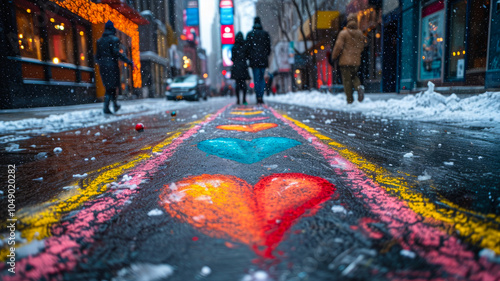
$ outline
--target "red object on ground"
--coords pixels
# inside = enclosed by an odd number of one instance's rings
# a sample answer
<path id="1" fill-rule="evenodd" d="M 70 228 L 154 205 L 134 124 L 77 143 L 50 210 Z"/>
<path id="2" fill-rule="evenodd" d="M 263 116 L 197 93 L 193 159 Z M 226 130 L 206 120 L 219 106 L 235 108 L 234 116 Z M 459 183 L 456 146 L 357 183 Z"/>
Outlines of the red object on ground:
<path id="1" fill-rule="evenodd" d="M 144 130 L 144 125 L 141 123 L 137 123 L 135 127 L 135 130 L 139 132 L 143 132 Z"/>

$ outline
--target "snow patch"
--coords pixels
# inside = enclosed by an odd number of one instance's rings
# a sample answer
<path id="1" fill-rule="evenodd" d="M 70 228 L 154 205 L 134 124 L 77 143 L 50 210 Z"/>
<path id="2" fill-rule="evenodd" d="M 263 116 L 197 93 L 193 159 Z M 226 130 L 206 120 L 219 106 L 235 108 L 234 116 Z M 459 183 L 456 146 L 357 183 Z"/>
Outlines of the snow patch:
<path id="1" fill-rule="evenodd" d="M 404 156 L 402 157 L 406 158 L 410 158 L 414 157 L 414 156 L 413 152 L 411 152 L 404 154 Z"/>
<path id="2" fill-rule="evenodd" d="M 209 276 L 207 275 L 211 274 L 211 268 L 207 266 L 203 266 L 201 270 L 200 275 L 204 277 Z"/>
<path id="3" fill-rule="evenodd" d="M 21 149 L 19 148 L 19 144 L 13 143 L 9 143 L 9 145 L 4 149 L 8 152 L 16 152 L 25 150 L 26 149 Z"/>
<path id="4" fill-rule="evenodd" d="M 164 213 L 160 210 L 156 208 L 157 209 L 150 210 L 147 215 L 150 216 L 158 216 L 163 214 Z"/>
<path id="5" fill-rule="evenodd" d="M 269 276 L 265 271 L 259 270 L 260 271 L 253 272 L 244 276 L 241 280 L 242 281 L 270 281 L 272 280 Z"/>
<path id="6" fill-rule="evenodd" d="M 404 249 L 400 251 L 400 255 L 413 259 L 417 256 L 416 255 L 414 252 L 407 250 Z"/>
<path id="7" fill-rule="evenodd" d="M 29 243 L 24 245 L 16 249 L 16 257 L 20 259 L 30 256 L 36 255 L 38 253 L 45 248 L 45 244 L 43 240 L 40 240 L 34 239 Z"/>
<path id="8" fill-rule="evenodd" d="M 110 185 L 111 188 L 116 189 L 128 189 L 133 190 L 137 189 L 137 185 L 135 184 L 119 184 L 115 182 L 112 182 Z"/>
<path id="9" fill-rule="evenodd" d="M 429 90 L 413 95 L 408 95 L 401 99 L 375 100 L 371 100 L 369 96 L 365 97 L 364 103 L 355 102 L 347 107 L 345 93 L 333 94 L 326 94 L 315 91 L 308 92 L 304 91 L 268 97 L 269 101 L 282 103 L 347 112 L 359 112 L 369 116 L 375 116 L 386 117 L 381 119 L 382 123 L 389 118 L 408 120 L 431 121 L 443 121 L 470 124 L 481 124 L 481 126 L 489 128 L 488 131 L 500 131 L 500 92 L 489 92 L 461 99 L 456 95 L 445 96 L 435 92 L 432 84 L 429 84 Z M 303 122 L 310 121 L 305 119 Z"/>
<path id="10" fill-rule="evenodd" d="M 419 181 L 424 181 L 429 180 L 431 179 L 431 175 L 428 174 L 426 170 L 424 170 L 423 175 L 419 175 L 418 178 Z"/>
<path id="11" fill-rule="evenodd" d="M 342 213 L 347 214 L 347 211 L 343 206 L 339 205 L 335 205 L 333 206 L 332 206 L 331 210 L 335 213 Z"/>
<path id="12" fill-rule="evenodd" d="M 129 281 L 133 280 L 140 281 L 151 281 L 162 280 L 172 275 L 174 271 L 173 267 L 167 264 L 160 264 L 158 265 L 146 263 L 134 263 L 130 267 L 121 269 L 117 272 L 117 276 L 111 279 L 113 281 Z"/>

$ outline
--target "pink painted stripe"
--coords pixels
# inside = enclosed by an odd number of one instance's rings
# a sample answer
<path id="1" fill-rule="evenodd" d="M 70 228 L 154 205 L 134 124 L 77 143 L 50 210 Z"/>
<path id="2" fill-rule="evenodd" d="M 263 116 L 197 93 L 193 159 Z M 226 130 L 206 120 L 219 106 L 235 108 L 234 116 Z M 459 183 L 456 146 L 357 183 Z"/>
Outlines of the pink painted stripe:
<path id="1" fill-rule="evenodd" d="M 449 235 L 443 231 L 430 226 L 422 222 L 423 218 L 408 207 L 406 203 L 390 195 L 381 187 L 370 179 L 357 167 L 321 141 L 316 137 L 284 117 L 272 108 L 265 106 L 272 112 L 274 116 L 290 126 L 304 138 L 312 140 L 312 144 L 326 159 L 338 175 L 346 176 L 352 183 L 350 187 L 358 198 L 362 198 L 374 214 L 378 215 L 380 220 L 387 224 L 391 234 L 406 249 L 414 251 L 427 260 L 429 263 L 439 265 L 442 269 L 451 274 L 450 278 L 455 281 L 454 277 L 470 280 L 500 280 L 500 265 L 491 263 L 484 258 L 476 262 L 474 252 L 467 249 L 456 237 Z"/>
<path id="2" fill-rule="evenodd" d="M 81 210 L 72 218 L 71 222 L 65 221 L 58 225 L 53 227 L 52 232 L 54 236 L 48 238 L 44 240 L 45 248 L 37 255 L 27 257 L 16 262 L 16 275 L 2 275 L 3 280 L 9 281 L 26 280 L 38 280 L 42 279 L 51 280 L 60 280 L 63 272 L 71 271 L 81 261 L 81 257 L 89 252 L 81 247 L 81 243 L 91 243 L 95 242 L 93 237 L 101 224 L 103 224 L 121 211 L 121 207 L 139 190 L 122 189 L 124 190 L 110 190 L 105 193 L 114 193 L 114 196 L 106 196 L 92 200 L 85 204 L 85 208 Z M 229 105 L 227 105 L 208 118 L 187 131 L 166 147 L 160 155 L 149 159 L 135 167 L 129 174 L 133 176 L 131 180 L 125 183 L 130 185 L 135 184 L 139 187 L 141 183 L 146 177 L 154 175 L 158 170 L 158 166 L 168 160 L 182 142 L 194 135 L 203 126 L 212 121 L 226 110 Z"/>

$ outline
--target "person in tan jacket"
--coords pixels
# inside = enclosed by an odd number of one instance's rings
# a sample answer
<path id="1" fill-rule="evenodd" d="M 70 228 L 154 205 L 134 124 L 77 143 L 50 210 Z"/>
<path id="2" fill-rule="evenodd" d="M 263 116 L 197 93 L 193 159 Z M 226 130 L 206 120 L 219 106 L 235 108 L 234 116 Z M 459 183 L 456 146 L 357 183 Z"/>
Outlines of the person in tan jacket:
<path id="1" fill-rule="evenodd" d="M 358 90 L 358 99 L 360 103 L 364 98 L 364 87 L 361 83 L 357 74 L 361 61 L 361 54 L 367 43 L 366 37 L 363 34 L 358 28 L 357 15 L 355 14 L 349 14 L 347 18 L 347 26 L 339 33 L 332 54 L 332 60 L 339 59 L 338 63 L 342 77 L 342 80 L 347 101 L 350 105 L 354 101 L 353 94 L 353 89 Z"/>

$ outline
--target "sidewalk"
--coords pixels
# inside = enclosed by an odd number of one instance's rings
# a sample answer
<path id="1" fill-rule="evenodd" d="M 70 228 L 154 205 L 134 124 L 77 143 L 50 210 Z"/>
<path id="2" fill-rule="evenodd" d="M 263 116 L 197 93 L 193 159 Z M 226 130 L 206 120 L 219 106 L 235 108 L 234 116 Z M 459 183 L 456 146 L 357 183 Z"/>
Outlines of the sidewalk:
<path id="1" fill-rule="evenodd" d="M 30 118 L 43 118 L 47 117 L 51 115 L 56 115 L 71 112 L 85 110 L 93 110 L 98 109 L 102 110 L 103 106 L 102 101 L 97 103 L 83 104 L 66 106 L 46 107 L 27 108 L 11 109 L 4 109 L 0 110 L 0 121 L 13 121 L 25 119 Z M 145 99 L 125 100 L 119 101 L 120 105 L 145 104 L 149 105 L 166 100 L 163 98 L 149 98 Z"/>

